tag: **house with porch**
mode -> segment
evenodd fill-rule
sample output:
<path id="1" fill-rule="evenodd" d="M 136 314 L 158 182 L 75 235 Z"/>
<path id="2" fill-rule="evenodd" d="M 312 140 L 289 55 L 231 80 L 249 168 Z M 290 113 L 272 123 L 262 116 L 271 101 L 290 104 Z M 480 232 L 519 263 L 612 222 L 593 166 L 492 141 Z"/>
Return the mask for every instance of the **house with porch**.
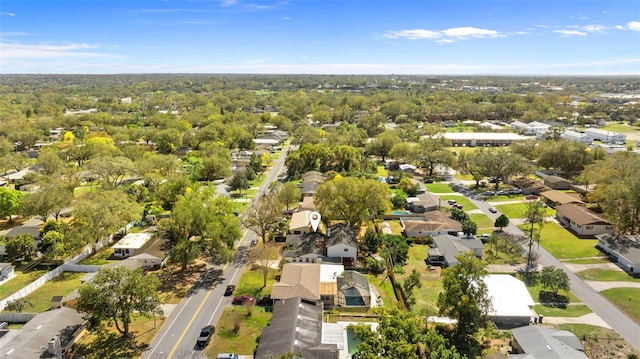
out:
<path id="1" fill-rule="evenodd" d="M 427 264 L 441 266 L 444 268 L 456 265 L 458 262 L 456 257 L 461 253 L 466 252 L 473 252 L 476 257 L 481 258 L 483 253 L 484 244 L 475 237 L 463 238 L 447 234 L 433 236 L 433 245 L 428 251 L 426 260 Z"/>
<path id="2" fill-rule="evenodd" d="M 114 257 L 121 258 L 126 258 L 135 255 L 152 237 L 152 233 L 129 233 L 127 234 L 115 244 L 113 246 L 114 253 Z"/>
<path id="3" fill-rule="evenodd" d="M 540 197 L 544 200 L 546 204 L 553 208 L 561 205 L 573 203 L 574 204 L 584 204 L 584 202 L 580 199 L 580 195 L 576 193 L 574 194 L 569 194 L 561 191 L 555 190 L 548 190 L 540 193 Z"/>

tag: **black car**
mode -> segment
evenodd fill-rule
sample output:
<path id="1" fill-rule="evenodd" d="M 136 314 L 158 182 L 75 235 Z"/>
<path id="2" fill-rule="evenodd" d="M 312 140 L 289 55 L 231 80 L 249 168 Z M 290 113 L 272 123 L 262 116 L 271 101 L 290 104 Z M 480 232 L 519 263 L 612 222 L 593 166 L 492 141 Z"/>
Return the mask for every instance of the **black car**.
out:
<path id="1" fill-rule="evenodd" d="M 204 327 L 203 327 L 200 333 L 196 342 L 196 348 L 199 349 L 203 349 L 207 347 L 215 331 L 215 327 L 212 325 L 208 325 Z"/>
<path id="2" fill-rule="evenodd" d="M 234 285 L 228 285 L 225 290 L 224 296 L 231 296 L 235 290 L 236 286 Z"/>

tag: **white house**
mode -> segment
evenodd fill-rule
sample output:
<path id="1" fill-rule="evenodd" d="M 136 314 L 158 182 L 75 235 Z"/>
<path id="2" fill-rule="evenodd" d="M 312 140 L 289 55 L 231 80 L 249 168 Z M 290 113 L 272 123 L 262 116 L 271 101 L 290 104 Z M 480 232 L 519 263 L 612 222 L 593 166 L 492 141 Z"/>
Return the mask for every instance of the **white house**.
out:
<path id="1" fill-rule="evenodd" d="M 626 271 L 633 274 L 640 274 L 640 235 L 630 235 L 618 236 L 611 234 L 604 234 L 595 236 L 598 238 L 598 248 L 606 253 L 615 260 Z"/>
<path id="2" fill-rule="evenodd" d="M 326 256 L 330 258 L 340 258 L 342 262 L 345 266 L 355 266 L 357 257 L 357 242 L 355 230 L 351 227 L 345 224 L 336 224 L 328 228 L 325 241 Z"/>
<path id="3" fill-rule="evenodd" d="M 114 250 L 114 257 L 125 258 L 132 256 L 135 252 L 145 245 L 148 240 L 152 238 L 152 234 L 148 233 L 129 233 L 121 239 L 112 247 Z"/>
<path id="4" fill-rule="evenodd" d="M 560 137 L 566 139 L 573 141 L 577 141 L 582 142 L 588 145 L 592 144 L 593 142 L 593 138 L 591 135 L 584 133 L 577 132 L 575 131 L 567 130 L 562 133 Z"/>
<path id="5" fill-rule="evenodd" d="M 15 267 L 10 263 L 0 263 L 0 283 L 1 283 L 14 277 L 14 271 Z"/>
<path id="6" fill-rule="evenodd" d="M 485 283 L 492 306 L 488 312 L 489 318 L 498 325 L 509 326 L 511 327 L 516 326 L 528 325 L 535 314 L 532 309 L 535 303 L 523 282 L 511 275 L 505 274 L 490 274 L 481 279 Z"/>
<path id="7" fill-rule="evenodd" d="M 580 236 L 594 236 L 600 234 L 613 233 L 613 225 L 601 216 L 595 213 L 583 206 L 572 203 L 563 204 L 556 207 L 556 218 L 563 224 L 571 229 L 575 233 Z"/>

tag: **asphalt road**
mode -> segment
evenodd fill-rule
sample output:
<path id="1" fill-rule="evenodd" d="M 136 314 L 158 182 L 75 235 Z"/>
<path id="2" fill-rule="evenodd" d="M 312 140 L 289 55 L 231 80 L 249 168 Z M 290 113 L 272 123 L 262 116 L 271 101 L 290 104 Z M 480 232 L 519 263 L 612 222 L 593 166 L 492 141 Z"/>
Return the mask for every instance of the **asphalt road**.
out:
<path id="1" fill-rule="evenodd" d="M 632 346 L 640 351 L 640 325 L 633 320 L 598 292 L 591 287 L 584 281 L 542 247 L 536 245 L 536 249 L 539 255 L 537 262 L 542 266 L 553 266 L 563 270 L 568 274 L 570 281 L 570 288 L 572 292 L 596 314 L 602 319 Z M 483 201 L 466 197 L 494 221 L 501 213 L 494 214 L 488 211 L 488 208 L 492 206 Z M 510 223 L 504 230 L 505 232 L 520 236 L 525 235 L 518 227 Z M 454 177 L 449 180 L 453 184 L 463 184 Z"/>
<path id="2" fill-rule="evenodd" d="M 243 236 L 236 244 L 236 249 L 231 261 L 223 266 L 212 266 L 201 278 L 185 297 L 173 310 L 158 333 L 153 340 L 148 350 L 142 355 L 142 359 L 163 359 L 174 358 L 178 359 L 195 358 L 205 358 L 204 351 L 194 349 L 196 340 L 201 328 L 209 324 L 216 325 L 220 318 L 225 307 L 231 304 L 232 297 L 224 297 L 224 291 L 227 285 L 238 283 L 239 279 L 247 264 L 247 252 L 251 240 L 257 238 L 254 232 L 247 230 L 243 228 Z M 283 168 L 288 149 L 287 147 L 276 161 L 259 190 L 255 198 L 260 198 L 272 182 L 276 180 Z"/>

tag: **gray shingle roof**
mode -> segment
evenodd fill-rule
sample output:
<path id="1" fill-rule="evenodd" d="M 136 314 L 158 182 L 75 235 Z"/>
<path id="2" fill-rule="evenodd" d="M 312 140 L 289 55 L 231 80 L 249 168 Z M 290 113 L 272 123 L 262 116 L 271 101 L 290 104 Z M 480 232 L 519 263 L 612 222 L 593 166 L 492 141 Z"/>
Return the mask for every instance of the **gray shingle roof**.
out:
<path id="1" fill-rule="evenodd" d="M 571 333 L 566 331 L 557 331 L 553 329 L 538 325 L 532 325 L 512 329 L 511 332 L 514 338 L 527 356 L 525 358 L 537 359 L 589 359 L 582 351 L 583 347 L 576 336 Z M 524 358 L 519 356 L 517 358 Z"/>

